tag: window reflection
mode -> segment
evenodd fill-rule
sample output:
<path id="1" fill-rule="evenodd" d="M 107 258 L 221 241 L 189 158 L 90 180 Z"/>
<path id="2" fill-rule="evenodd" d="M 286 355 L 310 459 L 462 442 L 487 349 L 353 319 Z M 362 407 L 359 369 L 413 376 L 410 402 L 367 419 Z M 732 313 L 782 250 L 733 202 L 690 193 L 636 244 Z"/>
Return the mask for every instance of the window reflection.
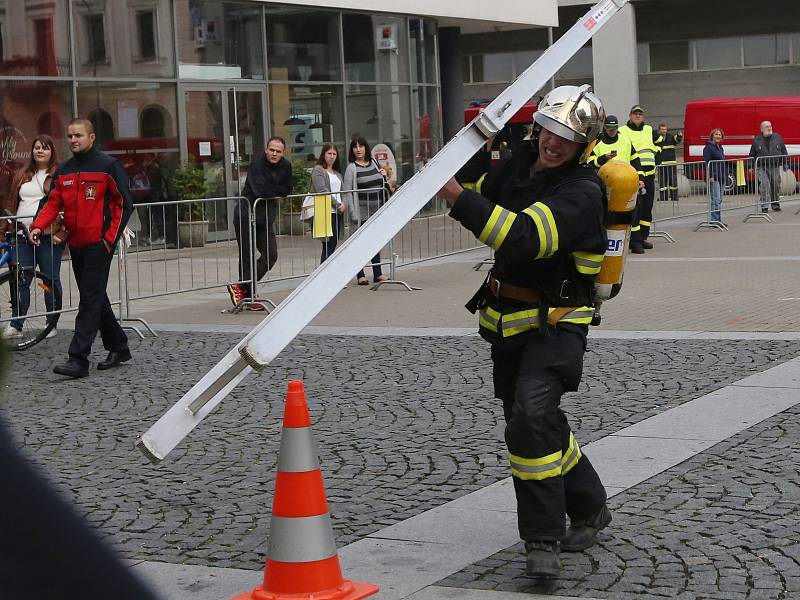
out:
<path id="1" fill-rule="evenodd" d="M 317 152 L 324 142 L 333 142 L 339 144 L 344 140 L 344 114 L 342 96 L 342 85 L 316 85 L 270 84 L 270 113 L 272 134 L 283 137 L 287 142 L 287 153 L 297 158 L 304 159 L 309 154 Z"/>
<path id="2" fill-rule="evenodd" d="M 409 32 L 411 40 L 411 81 L 417 83 L 437 83 L 437 72 L 435 47 L 436 43 L 436 28 L 432 21 L 420 19 L 409 19 Z"/>
<path id="3" fill-rule="evenodd" d="M 177 133 L 176 89 L 174 84 L 140 83 L 87 83 L 79 82 L 77 95 L 78 115 L 89 119 L 94 125 L 98 144 L 101 149 L 119 159 L 128 174 L 132 193 L 136 203 L 167 201 L 166 183 L 169 174 L 179 164 L 179 147 Z"/>
<path id="4" fill-rule="evenodd" d="M 409 90 L 407 86 L 389 86 L 360 85 L 347 87 L 347 108 L 348 120 L 351 136 L 361 135 L 371 143 L 385 142 L 393 140 L 400 140 L 403 134 L 410 131 L 411 125 Z"/>
<path id="5" fill-rule="evenodd" d="M 0 74 L 19 76 L 57 76 L 70 74 L 70 62 L 67 15 L 67 3 L 63 1 L 40 3 L 35 4 L 24 0 L 0 0 L 0 31 L 2 35 L 0 42 Z"/>
<path id="6" fill-rule="evenodd" d="M 425 86 L 420 86 L 412 89 L 414 100 L 413 104 L 417 121 L 416 132 L 417 145 L 415 153 L 416 168 L 420 168 L 442 147 L 441 130 L 441 110 L 439 100 L 438 88 Z"/>
<path id="7" fill-rule="evenodd" d="M 76 41 L 78 70 L 81 75 L 98 77 L 142 75 L 150 77 L 174 77 L 172 7 L 171 0 L 82 0 L 73 4 L 73 10 Z"/>
<path id="8" fill-rule="evenodd" d="M 277 80 L 310 81 L 320 81 L 341 80 L 341 73 L 339 47 L 339 24 L 338 13 L 288 8 L 269 8 L 266 13 L 267 47 L 270 79 Z"/>
<path id="9" fill-rule="evenodd" d="M 408 49 L 408 33 L 407 22 L 405 18 L 386 15 L 373 16 L 360 14 L 343 14 L 344 50 L 346 77 L 347 82 L 361 82 L 378 81 L 405 82 L 409 81 Z"/>
<path id="10" fill-rule="evenodd" d="M 178 25 L 177 29 L 181 77 L 199 79 L 235 79 L 244 78 L 263 79 L 263 42 L 261 8 L 258 3 L 243 4 L 211 0 L 176 0 Z"/>

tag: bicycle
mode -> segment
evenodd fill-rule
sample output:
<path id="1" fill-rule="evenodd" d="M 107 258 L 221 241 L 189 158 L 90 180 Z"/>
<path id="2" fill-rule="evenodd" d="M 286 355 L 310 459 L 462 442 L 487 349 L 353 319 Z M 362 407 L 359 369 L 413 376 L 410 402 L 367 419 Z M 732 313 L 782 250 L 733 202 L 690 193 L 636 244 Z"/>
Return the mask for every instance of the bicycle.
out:
<path id="1" fill-rule="evenodd" d="M 33 267 L 20 267 L 12 261 L 16 237 L 27 237 L 27 229 L 22 223 L 18 223 L 16 230 L 5 232 L 5 239 L 0 244 L 0 268 L 8 264 L 9 269 L 0 274 L 0 321 L 7 322 L 13 317 L 23 321 L 21 337 L 17 337 L 6 339 L 7 344 L 14 350 L 25 350 L 32 347 L 44 339 L 56 325 L 56 320 L 44 313 L 58 311 L 62 308 L 62 294 L 52 283 L 52 278 Z M 18 314 L 19 300 L 19 283 L 25 275 L 32 274 L 29 307 L 34 310 L 32 316 Z M 52 311 L 47 311 L 45 294 L 51 294 L 53 300 Z"/>

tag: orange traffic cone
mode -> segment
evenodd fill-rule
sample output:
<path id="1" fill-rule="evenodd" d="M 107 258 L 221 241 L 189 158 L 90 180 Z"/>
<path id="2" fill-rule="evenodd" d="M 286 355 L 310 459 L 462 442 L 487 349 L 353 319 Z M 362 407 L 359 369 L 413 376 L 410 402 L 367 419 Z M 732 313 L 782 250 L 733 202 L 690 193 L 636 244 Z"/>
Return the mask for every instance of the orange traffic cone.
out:
<path id="1" fill-rule="evenodd" d="M 311 423 L 302 381 L 290 381 L 287 393 L 269 539 L 269 543 L 263 583 L 249 592 L 235 596 L 232 600 L 356 600 L 378 593 L 379 587 L 367 583 L 356 583 L 343 578 L 338 558 L 318 456 L 310 427 Z"/>

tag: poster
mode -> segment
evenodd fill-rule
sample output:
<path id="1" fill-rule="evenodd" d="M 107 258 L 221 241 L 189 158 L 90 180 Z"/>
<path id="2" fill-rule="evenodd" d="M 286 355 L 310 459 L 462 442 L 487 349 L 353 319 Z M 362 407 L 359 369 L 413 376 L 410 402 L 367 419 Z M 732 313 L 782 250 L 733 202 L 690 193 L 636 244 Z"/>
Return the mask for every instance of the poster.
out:
<path id="1" fill-rule="evenodd" d="M 398 174 L 395 156 L 389 146 L 383 143 L 379 143 L 374 146 L 371 152 L 378 165 L 386 171 L 388 181 L 391 189 L 395 190 L 397 186 L 397 180 Z"/>

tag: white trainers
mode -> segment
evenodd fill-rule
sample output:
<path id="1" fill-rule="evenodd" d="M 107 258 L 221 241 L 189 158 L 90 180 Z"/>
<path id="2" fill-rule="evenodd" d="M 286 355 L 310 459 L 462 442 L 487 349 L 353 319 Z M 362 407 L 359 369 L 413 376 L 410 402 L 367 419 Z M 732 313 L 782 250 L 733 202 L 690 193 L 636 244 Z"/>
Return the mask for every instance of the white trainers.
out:
<path id="1" fill-rule="evenodd" d="M 46 339 L 55 337 L 57 334 L 58 329 L 55 327 L 54 328 L 50 330 L 46 336 Z"/>
<path id="2" fill-rule="evenodd" d="M 22 337 L 22 331 L 10 325 L 3 330 L 1 335 L 3 339 L 13 339 Z"/>

